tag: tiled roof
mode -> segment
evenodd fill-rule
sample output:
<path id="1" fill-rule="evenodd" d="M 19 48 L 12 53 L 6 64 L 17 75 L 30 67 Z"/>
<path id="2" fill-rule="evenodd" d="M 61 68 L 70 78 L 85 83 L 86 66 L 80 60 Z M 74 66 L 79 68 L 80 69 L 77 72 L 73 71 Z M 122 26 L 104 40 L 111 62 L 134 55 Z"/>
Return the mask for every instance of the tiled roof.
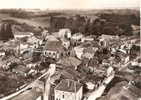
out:
<path id="1" fill-rule="evenodd" d="M 81 88 L 82 84 L 76 81 L 67 79 L 68 80 L 63 80 L 54 88 L 57 90 L 69 92 L 76 92 Z"/>
<path id="2" fill-rule="evenodd" d="M 18 67 L 14 69 L 19 72 L 24 72 L 25 73 L 29 71 L 29 70 L 31 70 L 26 67 L 22 65 L 18 65 L 20 66 L 16 66 Z"/>
<path id="3" fill-rule="evenodd" d="M 56 37 L 52 35 L 49 35 L 46 37 L 47 41 L 59 41 Z"/>
<path id="4" fill-rule="evenodd" d="M 75 66 L 73 67 L 80 65 L 81 63 L 82 62 L 78 59 L 74 57 L 66 57 L 64 58 L 59 60 L 58 63 L 65 66 Z"/>
<path id="5" fill-rule="evenodd" d="M 57 51 L 58 51 L 61 52 L 59 51 L 63 52 L 64 51 L 64 47 L 63 47 L 61 42 L 59 41 L 50 41 L 46 42 L 46 44 L 44 50 Z"/>
<path id="6" fill-rule="evenodd" d="M 95 51 L 99 48 L 89 47 L 87 48 L 85 48 L 83 52 L 86 53 L 91 53 L 91 54 L 95 53 Z"/>

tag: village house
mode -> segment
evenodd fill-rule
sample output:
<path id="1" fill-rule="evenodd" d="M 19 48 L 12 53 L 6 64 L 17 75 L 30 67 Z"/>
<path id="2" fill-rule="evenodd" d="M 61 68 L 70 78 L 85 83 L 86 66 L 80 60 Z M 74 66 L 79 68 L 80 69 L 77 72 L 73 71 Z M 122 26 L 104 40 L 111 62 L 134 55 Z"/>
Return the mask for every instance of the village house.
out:
<path id="1" fill-rule="evenodd" d="M 4 50 L 0 50 L 0 56 L 5 56 L 5 51 Z"/>
<path id="2" fill-rule="evenodd" d="M 70 41 L 69 41 L 65 39 L 63 41 L 62 39 L 62 44 L 64 47 L 64 48 L 68 49 L 70 46 Z"/>
<path id="3" fill-rule="evenodd" d="M 65 51 L 63 46 L 62 45 L 61 41 L 47 41 L 43 51 L 43 55 L 47 57 L 49 57 L 57 60 L 58 59 L 62 56 L 64 55 Z"/>
<path id="4" fill-rule="evenodd" d="M 76 70 L 81 63 L 82 62 L 78 59 L 74 57 L 65 57 L 61 59 L 56 63 L 59 64 L 60 64 L 67 67 L 73 67 L 71 68 Z"/>
<path id="5" fill-rule="evenodd" d="M 131 24 L 133 25 L 131 25 L 132 29 L 132 33 L 135 35 L 136 35 L 140 34 L 140 26 L 136 25 Z"/>
<path id="6" fill-rule="evenodd" d="M 29 32 L 16 32 L 15 31 L 14 36 L 16 39 L 20 38 L 29 37 L 33 36 L 33 33 Z"/>
<path id="7" fill-rule="evenodd" d="M 119 38 L 118 36 L 108 35 L 101 35 L 99 38 L 99 45 L 105 47 L 109 46 L 110 44 L 110 42 L 120 39 Z"/>
<path id="8" fill-rule="evenodd" d="M 85 48 L 83 51 L 82 58 L 86 58 L 91 59 L 93 58 L 95 53 L 98 49 L 99 48 L 93 47 L 87 47 L 89 48 Z"/>
<path id="9" fill-rule="evenodd" d="M 74 50 L 77 58 L 82 59 L 83 52 L 84 48 L 80 46 L 76 46 L 78 47 L 74 47 Z"/>
<path id="10" fill-rule="evenodd" d="M 20 43 L 17 47 L 17 51 L 19 51 L 19 54 L 23 54 L 25 51 L 29 50 L 29 44 L 25 43 Z"/>
<path id="11" fill-rule="evenodd" d="M 49 41 L 59 41 L 58 38 L 53 35 L 48 35 L 47 37 L 46 35 L 46 40 Z"/>
<path id="12" fill-rule="evenodd" d="M 86 58 L 91 59 L 94 57 L 95 52 L 99 49 L 99 45 L 97 43 L 93 42 L 86 42 L 78 46 L 74 47 L 74 50 L 76 54 L 76 58 L 77 57 L 80 59 Z"/>
<path id="13" fill-rule="evenodd" d="M 83 37 L 84 37 L 82 33 L 75 33 L 77 34 L 73 34 L 71 38 L 71 39 L 76 41 L 77 42 L 81 42 Z"/>
<path id="14" fill-rule="evenodd" d="M 93 74 L 94 79 L 90 81 L 91 80 L 85 80 L 88 82 L 85 83 L 87 87 L 88 90 L 91 91 L 96 91 L 100 86 L 103 82 L 104 81 L 104 77 L 100 77 L 96 75 L 94 76 Z"/>
<path id="15" fill-rule="evenodd" d="M 83 95 L 83 89 L 82 84 L 76 81 L 67 79 L 65 80 L 63 80 L 56 86 L 54 92 L 55 90 L 55 100 L 81 100 Z"/>
<path id="16" fill-rule="evenodd" d="M 30 36 L 27 40 L 27 43 L 31 45 L 32 48 L 37 48 L 42 44 L 42 40 L 37 38 L 38 37 L 33 36 L 31 38 Z"/>
<path id="17" fill-rule="evenodd" d="M 94 38 L 90 36 L 85 36 L 87 37 L 83 37 L 81 40 L 81 42 L 87 42 L 94 41 Z"/>
<path id="18" fill-rule="evenodd" d="M 8 41 L 3 44 L 2 43 L 1 49 L 5 51 L 5 55 L 8 51 L 10 54 L 13 54 L 17 52 L 17 50 L 18 44 L 16 40 L 12 40 Z"/>
<path id="19" fill-rule="evenodd" d="M 13 68 L 12 72 L 14 72 L 21 75 L 25 77 L 27 76 L 29 71 L 30 71 L 30 69 L 23 65 L 19 65 L 17 66 L 15 67 L 17 68 Z"/>
<path id="20" fill-rule="evenodd" d="M 95 86 L 92 82 L 88 82 L 86 83 L 87 89 L 92 90 L 93 90 Z"/>
<path id="21" fill-rule="evenodd" d="M 137 57 L 134 61 L 133 59 L 132 65 L 137 65 L 141 66 L 141 57 Z"/>
<path id="22" fill-rule="evenodd" d="M 44 29 L 43 30 L 41 34 L 42 34 L 42 38 L 44 41 L 49 34 L 50 36 L 50 34 L 46 28 Z"/>
<path id="23" fill-rule="evenodd" d="M 28 59 L 32 58 L 33 54 L 33 50 L 29 48 L 29 49 L 26 50 L 21 53 L 20 56 L 22 56 L 22 59 Z"/>
<path id="24" fill-rule="evenodd" d="M 16 63 L 20 63 L 20 60 L 14 56 L 5 57 L 4 55 L 3 59 L 1 56 L 0 63 L 0 68 L 4 69 L 2 70 L 7 70 L 11 69 L 11 64 Z"/>
<path id="25" fill-rule="evenodd" d="M 128 67 L 130 70 L 141 73 L 141 58 L 139 57 L 137 57 L 137 58 L 130 62 L 131 63 Z"/>
<path id="26" fill-rule="evenodd" d="M 110 62 L 111 59 L 111 61 L 115 58 L 111 57 L 109 61 L 109 59 L 106 59 L 102 60 L 102 64 L 106 66 L 107 65 L 108 67 L 111 63 Z"/>
<path id="27" fill-rule="evenodd" d="M 66 28 L 62 29 L 60 29 L 58 33 L 59 38 L 66 39 L 70 39 L 71 37 L 71 33 L 70 29 Z"/>

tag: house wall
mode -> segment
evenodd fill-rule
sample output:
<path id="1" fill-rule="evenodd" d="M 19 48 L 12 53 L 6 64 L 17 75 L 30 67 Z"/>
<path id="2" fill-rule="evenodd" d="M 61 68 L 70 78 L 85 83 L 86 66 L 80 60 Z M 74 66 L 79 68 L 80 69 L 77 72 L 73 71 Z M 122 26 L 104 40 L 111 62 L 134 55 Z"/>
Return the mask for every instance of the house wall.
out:
<path id="1" fill-rule="evenodd" d="M 86 37 L 82 38 L 81 42 L 87 42 L 95 40 L 92 38 L 84 38 Z"/>
<path id="2" fill-rule="evenodd" d="M 104 39 L 100 39 L 99 44 L 101 46 L 106 47 L 110 45 L 110 40 Z"/>
<path id="3" fill-rule="evenodd" d="M 81 100 L 83 95 L 82 96 L 83 91 L 82 87 L 76 92 L 78 93 L 68 92 L 61 91 L 59 90 L 55 90 L 55 100 Z"/>
<path id="4" fill-rule="evenodd" d="M 69 48 L 70 44 L 70 42 L 63 42 L 62 44 L 67 50 Z"/>
<path id="5" fill-rule="evenodd" d="M 57 59 L 59 58 L 59 53 L 56 52 L 58 51 L 53 51 L 45 50 L 44 53 L 45 56 Z"/>
<path id="6" fill-rule="evenodd" d="M 0 56 L 4 56 L 5 54 L 5 52 L 0 52 Z"/>
<path id="7" fill-rule="evenodd" d="M 76 95 L 76 100 L 81 100 L 83 96 L 83 87 L 81 87 L 78 91 Z"/>
<path id="8" fill-rule="evenodd" d="M 68 29 L 60 29 L 58 35 L 59 33 L 59 37 L 62 38 L 71 38 L 71 31 Z"/>
<path id="9" fill-rule="evenodd" d="M 33 35 L 14 35 L 15 38 L 20 38 L 27 37 L 31 37 Z"/>
<path id="10" fill-rule="evenodd" d="M 43 96 L 39 96 L 36 100 L 43 100 Z"/>
<path id="11" fill-rule="evenodd" d="M 84 58 L 92 59 L 94 57 L 94 53 L 85 53 L 81 56 Z"/>
<path id="12" fill-rule="evenodd" d="M 82 59 L 83 52 L 84 48 L 74 47 L 74 51 L 76 55 L 79 59 Z"/>
<path id="13" fill-rule="evenodd" d="M 55 90 L 55 100 L 75 100 L 75 94 L 71 92 L 66 92 L 58 90 Z"/>
<path id="14" fill-rule="evenodd" d="M 73 40 L 80 41 L 80 43 L 83 37 L 83 35 L 81 34 L 76 36 L 75 35 L 73 36 L 72 37 Z"/>

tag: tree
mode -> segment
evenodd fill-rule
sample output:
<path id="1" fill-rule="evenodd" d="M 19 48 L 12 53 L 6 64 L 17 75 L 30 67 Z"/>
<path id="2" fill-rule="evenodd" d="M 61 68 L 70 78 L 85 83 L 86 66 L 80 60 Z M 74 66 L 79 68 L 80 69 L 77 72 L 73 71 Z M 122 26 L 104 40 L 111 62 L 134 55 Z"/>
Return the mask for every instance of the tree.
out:
<path id="1" fill-rule="evenodd" d="M 2 23 L 0 26 L 0 40 L 7 41 L 10 39 L 13 39 L 14 37 L 12 30 L 12 25 L 9 23 Z"/>

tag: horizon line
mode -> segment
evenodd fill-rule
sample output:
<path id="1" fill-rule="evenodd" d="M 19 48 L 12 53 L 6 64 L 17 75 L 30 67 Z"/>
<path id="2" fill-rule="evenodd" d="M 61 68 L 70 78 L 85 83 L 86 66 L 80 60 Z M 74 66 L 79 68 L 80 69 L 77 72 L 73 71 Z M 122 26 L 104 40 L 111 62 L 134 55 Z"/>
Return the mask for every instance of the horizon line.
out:
<path id="1" fill-rule="evenodd" d="M 131 9 L 136 10 L 140 10 L 140 7 L 107 7 L 103 8 L 0 8 L 0 10 L 5 9 L 15 9 L 19 10 L 17 9 L 26 10 L 113 10 L 111 9 L 116 10 L 117 9 L 118 10 L 123 9 L 127 9 L 131 10 L 129 9 L 133 10 Z"/>

